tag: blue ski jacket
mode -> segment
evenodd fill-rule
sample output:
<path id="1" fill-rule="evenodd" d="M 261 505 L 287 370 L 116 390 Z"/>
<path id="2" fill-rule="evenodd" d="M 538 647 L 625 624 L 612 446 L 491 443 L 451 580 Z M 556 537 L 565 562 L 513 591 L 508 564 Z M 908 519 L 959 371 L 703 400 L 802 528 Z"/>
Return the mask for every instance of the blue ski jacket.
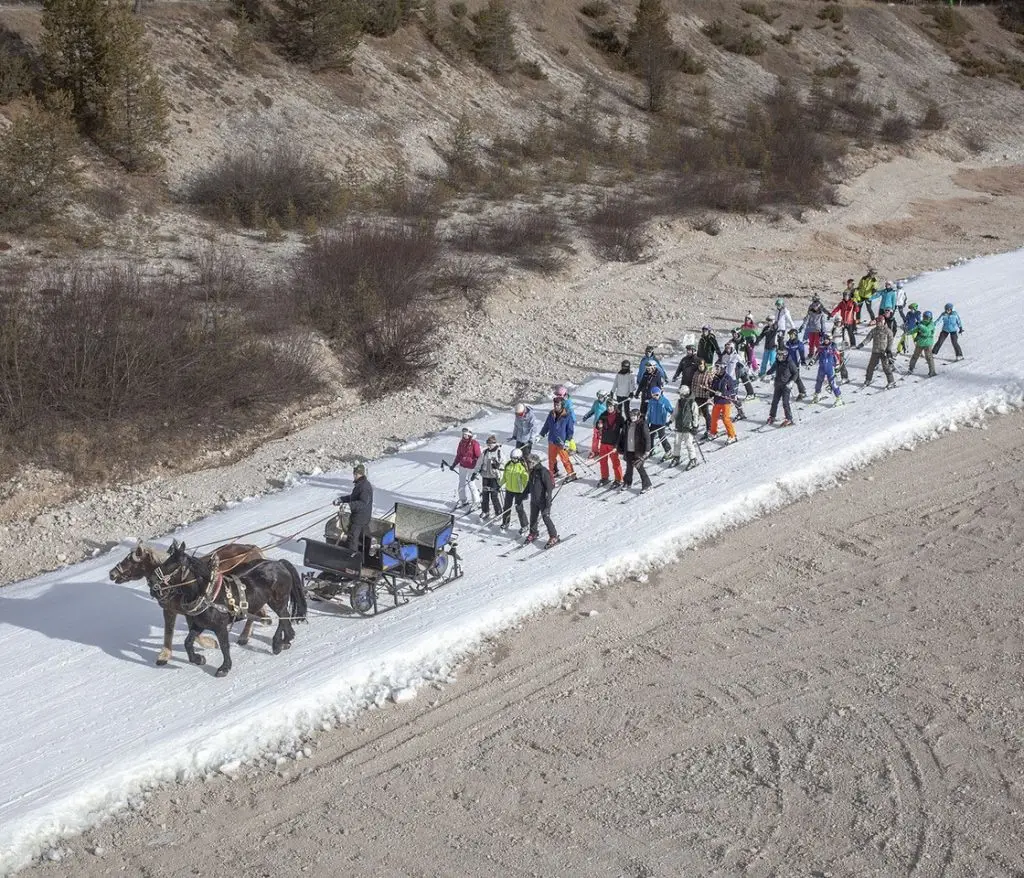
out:
<path id="1" fill-rule="evenodd" d="M 922 312 L 919 310 L 908 310 L 905 315 L 903 327 L 904 331 L 908 333 L 913 331 L 922 319 Z"/>
<path id="2" fill-rule="evenodd" d="M 656 370 L 659 374 L 661 379 L 659 383 L 662 386 L 668 382 L 667 373 L 657 357 L 651 356 L 644 356 L 640 362 L 635 381 L 639 384 L 645 373 L 647 364 L 652 361 L 656 366 Z"/>
<path id="3" fill-rule="evenodd" d="M 673 413 L 674 409 L 670 401 L 663 395 L 656 398 L 652 398 L 648 401 L 647 412 L 647 419 L 650 426 L 663 426 L 668 424 L 670 416 Z"/>
<path id="4" fill-rule="evenodd" d="M 962 323 L 957 312 L 954 310 L 949 312 L 943 311 L 939 316 L 938 321 L 941 330 L 951 334 L 960 332 L 963 328 Z"/>
<path id="5" fill-rule="evenodd" d="M 818 373 L 829 375 L 833 374 L 839 363 L 839 353 L 834 343 L 820 347 L 818 353 Z"/>
<path id="6" fill-rule="evenodd" d="M 539 436 L 548 438 L 549 442 L 558 446 L 564 446 L 574 435 L 574 421 L 568 414 L 569 409 L 563 409 L 562 413 L 558 414 L 553 410 L 549 412 Z"/>
<path id="7" fill-rule="evenodd" d="M 585 423 L 592 418 L 595 418 L 595 423 L 607 410 L 607 404 L 599 401 L 595 400 L 587 414 L 581 419 Z"/>
<path id="8" fill-rule="evenodd" d="M 806 351 L 804 343 L 797 339 L 787 341 L 785 346 L 788 358 L 796 364 L 802 365 L 806 365 Z"/>
<path id="9" fill-rule="evenodd" d="M 879 306 L 879 310 L 882 311 L 886 309 L 890 309 L 894 312 L 896 311 L 897 291 L 894 287 L 886 287 L 876 292 L 872 298 L 876 298 L 880 299 Z"/>

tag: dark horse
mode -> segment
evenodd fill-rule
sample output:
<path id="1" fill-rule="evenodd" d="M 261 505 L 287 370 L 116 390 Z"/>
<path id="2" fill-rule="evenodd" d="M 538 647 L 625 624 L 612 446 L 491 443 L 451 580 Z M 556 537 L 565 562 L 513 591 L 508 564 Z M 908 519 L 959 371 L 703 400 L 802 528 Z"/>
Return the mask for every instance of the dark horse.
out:
<path id="1" fill-rule="evenodd" d="M 253 564 L 240 573 L 224 574 L 218 571 L 217 554 L 202 559 L 186 553 L 184 544 L 173 541 L 167 559 L 154 570 L 155 590 L 164 595 L 177 593 L 182 611 L 188 618 L 189 630 L 184 643 L 190 662 L 201 665 L 205 663 L 204 657 L 195 652 L 194 641 L 202 631 L 211 630 L 216 634 L 224 660 L 215 675 L 224 677 L 232 669 L 228 636 L 230 625 L 247 613 L 256 614 L 267 604 L 278 616 L 278 625 L 272 640 L 273 653 L 277 654 L 290 646 L 295 634 L 292 619 L 305 619 L 307 610 L 306 599 L 301 576 L 293 565 L 288 561 L 266 560 Z"/>
<path id="2" fill-rule="evenodd" d="M 153 575 L 157 567 L 167 559 L 167 553 L 145 546 L 140 539 L 137 546 L 121 561 L 109 571 L 109 578 L 116 583 L 121 584 L 131 581 L 146 579 L 151 595 L 156 598 L 163 611 L 164 621 L 164 642 L 156 662 L 158 666 L 166 665 L 171 657 L 173 636 L 177 615 L 182 614 L 180 596 L 175 591 L 165 595 L 159 595 L 155 589 L 157 582 Z M 255 545 L 230 543 L 218 548 L 214 554 L 219 558 L 219 568 L 222 573 L 238 573 L 264 558 L 261 549 Z M 248 642 L 255 617 L 249 616 L 237 643 L 244 645 Z M 201 646 L 215 647 L 214 641 L 205 637 L 200 639 Z M 269 622 L 269 616 L 261 617 Z"/>

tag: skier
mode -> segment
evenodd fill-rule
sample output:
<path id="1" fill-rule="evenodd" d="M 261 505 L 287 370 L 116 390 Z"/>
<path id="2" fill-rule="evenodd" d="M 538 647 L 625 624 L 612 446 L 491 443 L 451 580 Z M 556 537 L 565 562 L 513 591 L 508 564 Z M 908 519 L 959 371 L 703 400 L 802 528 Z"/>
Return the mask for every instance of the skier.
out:
<path id="1" fill-rule="evenodd" d="M 623 456 L 626 462 L 623 487 L 629 489 L 632 485 L 634 468 L 639 474 L 641 481 L 641 493 L 646 493 L 651 487 L 651 481 L 646 471 L 644 462 L 651 448 L 651 436 L 646 423 L 637 409 L 631 412 L 629 421 L 621 432 L 618 449 Z"/>
<path id="2" fill-rule="evenodd" d="M 897 293 L 896 298 L 896 308 L 901 320 L 905 320 L 907 303 L 907 294 L 905 290 L 905 286 L 903 281 L 897 281 L 896 286 Z"/>
<path id="3" fill-rule="evenodd" d="M 894 333 L 886 323 L 884 315 L 879 315 L 876 320 L 876 325 L 868 332 L 863 341 L 857 347 L 862 349 L 867 342 L 871 340 L 872 346 L 865 376 L 864 387 L 870 386 L 875 369 L 880 364 L 887 380 L 886 390 L 895 387 L 895 380 L 892 363 L 894 357 L 893 350 Z"/>
<path id="4" fill-rule="evenodd" d="M 350 513 L 347 538 L 347 547 L 350 551 L 363 553 L 363 539 L 367 532 L 372 515 L 373 495 L 373 488 L 366 475 L 366 470 L 364 464 L 358 463 L 353 466 L 353 483 L 351 493 L 340 496 L 334 501 L 334 506 L 340 506 L 346 502 L 349 506 Z"/>
<path id="5" fill-rule="evenodd" d="M 551 548 L 560 541 L 554 524 L 550 516 L 550 512 L 554 495 L 554 483 L 551 475 L 541 464 L 541 457 L 536 454 L 531 454 L 528 459 L 529 476 L 527 489 L 530 497 L 530 509 L 529 532 L 526 538 L 526 543 L 533 543 L 539 535 L 538 518 L 543 519 L 549 538 L 544 548 Z"/>
<path id="6" fill-rule="evenodd" d="M 805 356 L 804 346 L 798 337 L 797 330 L 793 329 L 789 331 L 786 346 L 787 356 L 797 368 L 795 379 L 794 378 L 798 390 L 797 401 L 803 400 L 806 396 L 806 390 L 800 374 L 799 367 L 806 366 L 808 362 Z"/>
<path id="7" fill-rule="evenodd" d="M 903 321 L 903 331 L 896 349 L 896 353 L 906 353 L 907 340 L 912 338 L 913 331 L 920 322 L 922 316 L 918 304 L 915 302 L 910 304 Z"/>
<path id="8" fill-rule="evenodd" d="M 663 451 L 663 460 L 670 456 L 671 446 L 666 434 L 670 417 L 674 410 L 670 401 L 662 395 L 661 387 L 654 387 L 651 391 L 651 397 L 648 404 L 646 415 L 651 435 L 651 449 L 652 453 L 656 444 L 660 441 Z"/>
<path id="9" fill-rule="evenodd" d="M 691 384 L 691 390 L 696 404 L 705 422 L 705 429 L 702 439 L 706 440 L 710 437 L 711 417 L 711 402 L 713 395 L 712 384 L 713 374 L 706 362 L 702 359 Z"/>
<path id="10" fill-rule="evenodd" d="M 634 396 L 640 397 L 640 411 L 645 416 L 653 388 L 656 387 L 660 388 L 663 380 L 663 373 L 658 371 L 657 363 L 650 361 L 646 365 L 643 377 L 639 380 Z"/>
<path id="11" fill-rule="evenodd" d="M 511 437 L 515 444 L 515 448 L 521 451 L 524 456 L 528 456 L 531 452 L 536 428 L 534 416 L 532 408 L 523 403 L 518 403 L 514 410 L 514 423 Z"/>
<path id="12" fill-rule="evenodd" d="M 892 309 L 886 308 L 880 312 L 885 324 L 891 331 L 895 339 L 898 329 L 897 321 Z"/>
<path id="13" fill-rule="evenodd" d="M 940 334 L 932 350 L 933 355 L 938 353 L 948 335 L 954 348 L 956 362 L 964 358 L 959 343 L 959 334 L 963 332 L 962 322 L 952 303 L 946 303 L 943 311 L 939 318 Z"/>
<path id="14" fill-rule="evenodd" d="M 891 280 L 886 280 L 883 289 L 874 293 L 872 299 L 879 298 L 879 314 L 888 309 L 895 312 L 897 301 L 897 291 Z"/>
<path id="15" fill-rule="evenodd" d="M 711 417 L 710 434 L 711 439 L 717 438 L 717 431 L 720 419 L 724 424 L 727 435 L 727 444 L 731 444 L 737 441 L 736 432 L 730 414 L 730 405 L 736 401 L 736 383 L 721 364 L 716 366 L 712 386 L 714 393 L 714 404 Z"/>
<path id="16" fill-rule="evenodd" d="M 837 320 L 834 324 L 831 336 L 832 344 L 836 351 L 838 359 L 837 371 L 838 371 L 841 379 L 841 383 L 850 383 L 841 329 L 841 325 Z"/>
<path id="17" fill-rule="evenodd" d="M 932 349 L 935 339 L 936 325 L 933 321 L 932 311 L 925 311 L 920 321 L 909 335 L 915 340 L 915 349 L 911 357 L 908 369 L 908 374 L 912 373 L 919 358 L 923 354 L 929 369 L 927 377 L 935 377 L 937 374 L 935 369 Z"/>
<path id="18" fill-rule="evenodd" d="M 736 371 L 736 376 L 737 390 L 739 382 L 743 384 L 745 392 L 744 400 L 753 399 L 755 395 L 752 379 L 752 375 L 745 362 L 741 361 L 737 364 Z M 737 413 L 736 420 L 745 420 L 746 416 L 743 409 L 742 400 L 737 396 L 735 403 Z"/>
<path id="19" fill-rule="evenodd" d="M 502 462 L 502 451 L 495 434 L 487 436 L 486 444 L 476 464 L 476 471 L 472 478 L 481 477 L 482 485 L 481 517 L 485 522 L 491 515 L 489 508 L 493 504 L 493 514 L 496 518 L 501 511 L 500 492 L 500 481 Z"/>
<path id="20" fill-rule="evenodd" d="M 464 507 L 475 508 L 478 502 L 478 497 L 476 489 L 473 483 L 479 459 L 482 452 L 479 443 L 475 440 L 473 431 L 468 427 L 464 427 L 462 431 L 462 437 L 457 447 L 455 458 L 455 464 L 459 476 L 458 493 L 459 502 L 458 507 Z"/>
<path id="21" fill-rule="evenodd" d="M 775 300 L 775 312 L 772 318 L 779 332 L 787 333 L 789 329 L 796 328 L 796 325 L 788 309 L 785 304 L 785 300 L 780 297 Z"/>
<path id="22" fill-rule="evenodd" d="M 641 383 L 645 374 L 648 364 L 653 363 L 657 371 L 660 386 L 668 382 L 667 373 L 655 354 L 655 346 L 649 344 L 645 349 L 644 355 L 641 359 L 636 376 L 637 385 Z"/>
<path id="23" fill-rule="evenodd" d="M 832 342 L 831 336 L 825 335 L 822 339 L 818 362 L 818 371 L 815 386 L 815 392 L 811 402 L 818 403 L 822 386 L 827 381 L 830 389 L 836 398 L 835 405 L 843 405 L 839 383 L 836 378 L 835 373 L 836 368 L 839 364 L 840 355 L 836 347 Z"/>
<path id="24" fill-rule="evenodd" d="M 769 314 L 766 318 L 764 326 L 757 338 L 758 343 L 763 340 L 764 344 L 763 355 L 760 366 L 759 374 L 763 378 L 776 360 L 778 343 L 781 336 L 780 329 L 773 315 Z"/>
<path id="25" fill-rule="evenodd" d="M 585 423 L 593 417 L 596 421 L 592 432 L 590 458 L 596 457 L 600 439 L 597 423 L 600 418 L 608 408 L 608 404 L 610 400 L 610 394 L 603 391 L 598 391 L 595 397 L 595 400 L 590 409 L 581 420 Z"/>
<path id="26" fill-rule="evenodd" d="M 709 368 L 715 363 L 716 359 L 722 356 L 722 352 L 717 339 L 709 325 L 703 325 L 697 347 L 697 354 L 706 363 Z"/>
<path id="27" fill-rule="evenodd" d="M 842 299 L 836 307 L 829 313 L 829 317 L 835 317 L 839 315 L 844 330 L 848 336 L 850 345 L 854 345 L 857 343 L 856 336 L 856 329 L 859 318 L 857 305 L 853 300 L 849 291 L 844 291 Z"/>
<path id="28" fill-rule="evenodd" d="M 568 443 L 573 440 L 573 421 L 567 411 L 563 400 L 556 396 L 553 400 L 552 407 L 540 432 L 541 438 L 548 438 L 548 466 L 552 477 L 557 477 L 557 467 L 559 460 L 564 465 L 567 473 L 565 479 L 566 483 L 577 479 L 569 454 Z"/>
<path id="29" fill-rule="evenodd" d="M 674 422 L 676 433 L 671 461 L 673 465 L 678 465 L 681 461 L 681 450 L 684 443 L 688 454 L 687 470 L 694 468 L 697 464 L 697 450 L 695 438 L 697 433 L 700 417 L 693 395 L 688 387 L 682 386 L 679 391 L 680 395 L 676 409 Z"/>
<path id="30" fill-rule="evenodd" d="M 520 534 L 525 535 L 528 531 L 528 522 L 524 507 L 524 501 L 527 496 L 527 487 L 529 479 L 529 472 L 524 460 L 523 450 L 516 448 L 510 453 L 510 460 L 502 472 L 501 479 L 501 484 L 505 492 L 501 525 L 502 529 L 508 529 L 510 525 L 511 509 L 515 506 L 520 528 Z"/>
<path id="31" fill-rule="evenodd" d="M 689 388 L 692 382 L 694 375 L 697 371 L 700 359 L 693 344 L 687 344 L 685 348 L 685 354 L 681 359 L 673 375 L 673 381 L 678 379 L 681 387 Z"/>
<path id="32" fill-rule="evenodd" d="M 604 487 L 609 481 L 609 459 L 614 477 L 613 487 L 617 488 L 622 486 L 623 480 L 621 461 L 618 452 L 618 448 L 621 435 L 625 427 L 625 420 L 616 408 L 609 408 L 598 420 L 595 430 L 601 436 L 597 447 L 601 478 L 597 484 Z"/>
<path id="33" fill-rule="evenodd" d="M 630 400 L 635 394 L 637 387 L 637 382 L 632 372 L 629 360 L 622 360 L 620 370 L 615 376 L 613 383 L 612 392 L 615 404 L 618 408 L 621 416 L 625 419 L 629 417 L 630 407 Z"/>
<path id="34" fill-rule="evenodd" d="M 860 322 L 862 314 L 862 308 L 866 307 L 871 321 L 876 318 L 872 308 L 871 301 L 877 291 L 877 277 L 874 269 L 869 268 L 867 272 L 859 281 L 852 299 L 856 307 L 856 322 Z M 855 345 L 855 340 L 850 342 Z"/>
<path id="35" fill-rule="evenodd" d="M 799 378 L 799 367 L 795 361 L 789 357 L 784 357 L 776 362 L 767 374 L 774 374 L 774 389 L 767 424 L 775 423 L 780 400 L 782 404 L 785 417 L 780 426 L 791 426 L 794 422 L 791 406 L 791 391 L 790 384 Z"/>
<path id="36" fill-rule="evenodd" d="M 808 345 L 807 353 L 811 363 L 815 362 L 821 336 L 827 332 L 827 314 L 819 297 L 816 294 L 813 298 L 803 321 L 803 333 Z"/>

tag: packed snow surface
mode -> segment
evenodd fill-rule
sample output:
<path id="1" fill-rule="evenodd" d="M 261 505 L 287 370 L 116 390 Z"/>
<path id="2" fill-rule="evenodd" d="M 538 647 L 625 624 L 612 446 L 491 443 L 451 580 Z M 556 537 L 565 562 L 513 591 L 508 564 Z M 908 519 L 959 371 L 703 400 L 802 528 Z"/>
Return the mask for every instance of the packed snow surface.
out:
<path id="1" fill-rule="evenodd" d="M 59 840 L 126 806 L 153 784 L 219 771 L 232 774 L 257 757 L 302 757 L 305 738 L 374 705 L 407 700 L 426 680 L 447 680 L 461 657 L 487 637 L 576 590 L 633 576 L 641 589 L 646 569 L 666 563 L 702 539 L 834 483 L 839 476 L 888 452 L 1023 404 L 1024 362 L 1002 344 L 1007 316 L 1024 314 L 1024 250 L 976 260 L 908 283 L 909 298 L 938 315 L 946 301 L 954 302 L 968 330 L 962 340 L 968 359 L 953 365 L 949 341 L 939 355 L 939 378 L 924 381 L 925 362 L 893 392 L 859 391 L 867 350 L 850 355 L 852 384 L 843 386 L 844 398 L 856 404 L 833 410 L 831 401 L 798 409 L 796 428 L 750 431 L 764 421 L 770 385 L 762 384 L 735 446 L 704 445 L 708 460 L 690 473 L 649 466 L 658 490 L 643 497 L 596 491 L 596 473 L 579 466 L 581 480 L 559 491 L 552 513 L 561 535 L 575 539 L 548 552 L 532 545 L 509 552 L 516 540 L 473 515 L 456 521 L 465 577 L 376 617 L 358 617 L 333 604 L 311 602 L 309 625 L 299 625 L 292 650 L 273 657 L 268 646 L 273 628 L 258 628 L 250 647 L 233 647 L 233 671 L 216 680 L 217 652 L 200 668 L 185 661 L 181 620 L 172 664 L 154 667 L 162 636 L 162 616 L 143 583 L 115 586 L 107 572 L 134 545 L 134 535 L 108 554 L 0 591 L 0 704 L 0 873 L 16 870 Z M 241 503 L 175 534 L 196 549 L 239 539 L 265 546 L 284 540 L 269 554 L 302 563 L 301 536 L 319 537 L 332 500 L 351 486 L 348 472 L 304 476 L 279 493 Z M 388 511 L 396 499 L 447 510 L 455 499 L 456 476 L 439 466 L 452 458 L 458 435 L 451 432 L 402 447 L 400 452 L 370 465 L 377 515 Z M 480 440 L 493 432 L 506 441 L 511 429 L 511 413 L 482 414 L 472 425 Z M 612 376 L 598 375 L 573 392 L 578 419 Z M 577 424 L 577 439 L 585 455 L 590 439 L 590 425 Z M 955 463 L 935 478 L 955 478 Z M 789 303 L 798 321 L 805 303 Z M 814 368 L 803 371 L 805 383 L 813 384 Z"/>

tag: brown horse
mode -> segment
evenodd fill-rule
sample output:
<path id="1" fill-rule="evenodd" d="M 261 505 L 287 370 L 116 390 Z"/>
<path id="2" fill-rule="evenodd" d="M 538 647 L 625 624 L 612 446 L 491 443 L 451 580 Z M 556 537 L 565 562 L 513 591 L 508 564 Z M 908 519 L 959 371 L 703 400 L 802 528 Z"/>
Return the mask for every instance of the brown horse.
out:
<path id="1" fill-rule="evenodd" d="M 278 617 L 278 626 L 272 640 L 273 653 L 278 654 L 289 647 L 296 634 L 291 620 L 304 620 L 307 614 L 306 598 L 302 578 L 293 564 L 284 560 L 263 560 L 250 565 L 243 571 L 225 575 L 220 571 L 217 553 L 202 559 L 188 554 L 184 545 L 173 541 L 166 560 L 154 571 L 155 589 L 161 594 L 179 593 L 182 611 L 188 616 L 189 630 L 184 645 L 190 661 L 198 665 L 205 665 L 205 658 L 194 651 L 194 641 L 205 630 L 215 631 L 224 661 L 216 672 L 216 677 L 224 677 L 232 667 L 228 634 L 230 625 L 247 611 L 256 612 L 268 604 Z"/>
<path id="2" fill-rule="evenodd" d="M 172 653 L 172 641 L 178 615 L 182 614 L 180 594 L 175 592 L 165 595 L 158 594 L 154 587 L 153 573 L 161 563 L 167 560 L 167 553 L 145 546 L 140 539 L 137 546 L 121 561 L 109 571 L 109 578 L 117 584 L 146 579 L 151 595 L 156 598 L 163 611 L 164 619 L 164 643 L 156 662 L 158 666 L 167 665 Z M 265 559 L 261 549 L 254 545 L 229 543 L 216 550 L 221 573 L 240 572 L 256 562 Z M 259 616 L 248 616 L 238 642 L 241 646 L 247 644 L 255 620 L 270 621 L 265 611 Z M 211 639 L 204 637 L 200 642 L 205 648 L 213 648 L 217 643 Z"/>

